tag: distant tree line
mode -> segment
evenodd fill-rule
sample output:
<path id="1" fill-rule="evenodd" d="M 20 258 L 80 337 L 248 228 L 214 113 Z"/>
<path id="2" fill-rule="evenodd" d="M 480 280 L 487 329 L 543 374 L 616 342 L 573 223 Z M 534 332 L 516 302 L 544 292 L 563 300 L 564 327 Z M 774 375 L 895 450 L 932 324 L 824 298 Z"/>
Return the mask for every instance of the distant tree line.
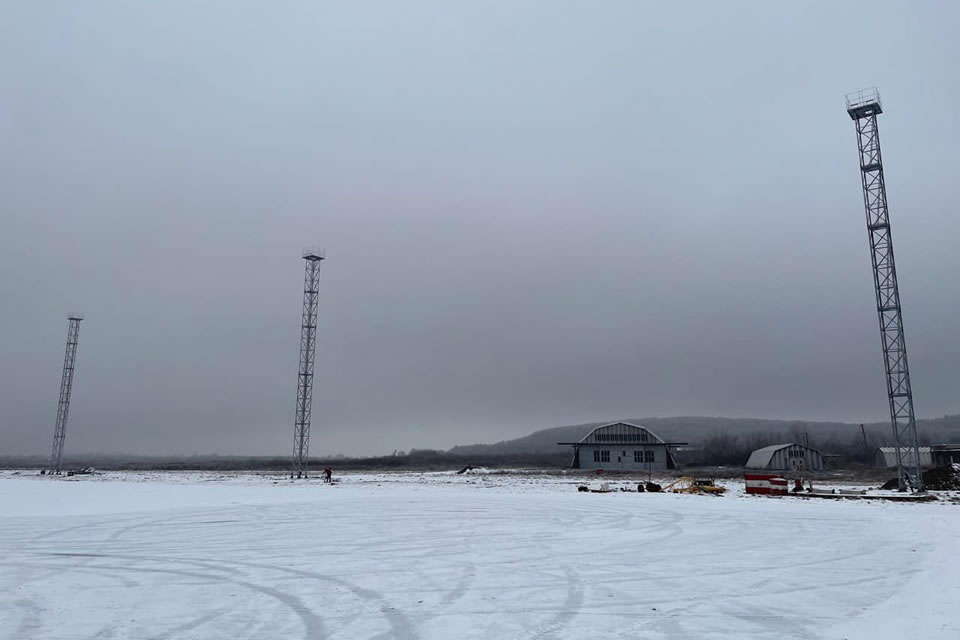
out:
<path id="1" fill-rule="evenodd" d="M 680 462 L 689 466 L 743 466 L 753 451 L 771 445 L 792 442 L 809 446 L 827 455 L 838 455 L 853 463 L 873 464 L 877 449 L 882 446 L 894 446 L 892 434 L 888 437 L 881 435 L 875 430 L 857 431 L 853 433 L 812 434 L 804 429 L 804 423 L 794 423 L 788 431 L 754 431 L 738 434 L 726 429 L 717 429 L 688 451 L 679 453 Z M 917 437 L 920 445 L 925 446 L 945 441 L 942 437 L 938 438 L 920 430 Z M 948 435 L 947 440 L 960 443 L 960 430 Z"/>
<path id="2" fill-rule="evenodd" d="M 774 444 L 793 442 L 809 445 L 825 454 L 837 454 L 852 463 L 872 464 L 878 446 L 892 446 L 892 435 L 887 425 L 867 424 L 863 433 L 856 425 L 795 422 L 697 418 L 663 419 L 664 429 L 659 435 L 676 442 L 678 435 L 691 444 L 674 451 L 680 467 L 743 467 L 753 450 Z M 544 430 L 514 441 L 454 448 L 448 451 L 429 449 L 398 450 L 386 456 L 352 457 L 341 455 L 317 456 L 309 459 L 310 468 L 319 471 L 328 465 L 337 470 L 457 470 L 468 465 L 495 468 L 521 468 L 562 469 L 570 466 L 573 456 L 570 447 L 557 446 L 557 442 L 578 440 L 589 431 L 590 425 Z M 191 456 L 67 455 L 63 464 L 70 469 L 93 467 L 104 470 L 262 471 L 285 472 L 291 468 L 290 457 L 223 456 L 214 454 Z M 944 418 L 918 421 L 918 437 L 922 445 L 960 441 L 960 416 L 944 416 Z M 45 456 L 0 456 L 0 467 L 11 469 L 42 469 L 48 464 Z M 705 427 L 697 433 L 675 433 L 680 422 Z M 748 428 L 759 425 L 780 424 L 780 428 Z"/>
<path id="3" fill-rule="evenodd" d="M 433 449 L 413 449 L 406 453 L 398 451 L 391 455 L 370 457 L 349 457 L 341 455 L 309 458 L 309 469 L 319 473 L 327 465 L 338 471 L 391 470 L 431 471 L 444 470 L 458 470 L 467 465 L 494 468 L 562 468 L 568 465 L 572 457 L 570 451 L 563 450 L 545 453 L 496 454 L 465 456 Z M 258 457 L 206 455 L 183 457 L 151 457 L 91 454 L 64 457 L 64 468 L 73 470 L 93 467 L 100 470 L 159 471 L 250 471 L 285 472 L 290 470 L 291 462 L 289 457 Z M 41 469 L 47 466 L 48 458 L 39 456 L 0 456 L 0 468 L 13 469 Z"/>

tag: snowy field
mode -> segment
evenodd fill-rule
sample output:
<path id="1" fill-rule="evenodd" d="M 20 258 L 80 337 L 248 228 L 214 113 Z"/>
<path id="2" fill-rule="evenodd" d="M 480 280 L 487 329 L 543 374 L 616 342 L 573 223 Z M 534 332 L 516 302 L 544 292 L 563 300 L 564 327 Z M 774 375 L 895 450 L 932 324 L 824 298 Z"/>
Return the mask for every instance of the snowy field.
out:
<path id="1" fill-rule="evenodd" d="M 180 474 L 119 474 L 55 480 L 0 471 L 0 638 L 15 640 L 413 638 L 433 639 L 500 638 L 807 639 L 960 638 L 960 505 L 860 503 L 743 496 L 738 489 L 722 497 L 630 493 L 584 494 L 576 492 L 577 479 L 526 474 L 411 474 L 347 475 L 334 487 L 252 475 Z"/>

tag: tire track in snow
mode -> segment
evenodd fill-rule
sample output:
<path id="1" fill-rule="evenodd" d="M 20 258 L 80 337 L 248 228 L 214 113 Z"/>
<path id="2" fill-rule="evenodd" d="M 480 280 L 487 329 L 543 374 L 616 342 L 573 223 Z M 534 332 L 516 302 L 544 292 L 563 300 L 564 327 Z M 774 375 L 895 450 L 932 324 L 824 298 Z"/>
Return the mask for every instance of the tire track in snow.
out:
<path id="1" fill-rule="evenodd" d="M 42 617 L 43 608 L 34 601 L 25 599 L 18 599 L 12 603 L 23 612 L 21 620 L 11 638 L 31 638 L 35 636 L 32 631 L 38 627 L 36 620 Z"/>
<path id="2" fill-rule="evenodd" d="M 476 566 L 472 563 L 464 566 L 462 574 L 454 587 L 441 598 L 441 604 L 445 606 L 450 606 L 463 597 L 469 589 L 470 585 L 474 582 L 476 571 Z"/>
<path id="3" fill-rule="evenodd" d="M 232 561 L 228 563 L 235 566 L 243 566 L 276 571 L 320 581 L 328 582 L 345 588 L 363 600 L 369 602 L 376 602 L 391 627 L 391 634 L 385 637 L 406 640 L 415 640 L 418 636 L 411 622 L 406 615 L 390 604 L 382 594 L 372 589 L 361 587 L 340 578 L 336 578 L 311 571 L 260 563 L 254 563 L 242 561 Z"/>
<path id="4" fill-rule="evenodd" d="M 148 640 L 168 640 L 173 637 L 180 634 L 197 628 L 227 613 L 228 609 L 223 609 L 205 614 L 195 619 L 177 626 L 163 633 L 151 636 Z"/>
<path id="5" fill-rule="evenodd" d="M 304 629 L 304 640 L 324 640 L 327 636 L 324 624 L 319 615 L 294 595 L 271 587 L 267 587 L 243 580 L 239 580 L 210 573 L 130 566 L 114 566 L 96 564 L 62 567 L 54 565 L 35 565 L 57 571 L 83 572 L 101 575 L 105 573 L 124 572 L 161 574 L 203 579 L 212 583 L 228 583 L 243 587 L 267 596 L 279 602 L 294 613 L 302 622 Z M 160 561 L 172 561 L 172 559 L 164 559 Z"/>
<path id="6" fill-rule="evenodd" d="M 76 530 L 97 528 L 115 523 L 128 523 L 111 532 L 104 542 L 109 546 L 114 546 L 122 539 L 139 530 L 153 531 L 160 527 L 174 526 L 179 534 L 194 540 L 198 525 L 222 524 L 222 520 L 211 521 L 211 511 L 205 510 L 201 512 L 190 512 L 179 517 L 144 517 L 122 518 L 71 526 L 57 531 L 51 531 L 40 538 L 46 538 Z M 387 602 L 383 595 L 373 590 L 360 587 L 342 579 L 323 575 L 313 572 L 301 571 L 273 565 L 247 563 L 243 565 L 288 573 L 341 586 L 365 602 L 375 602 L 390 626 L 392 637 L 413 639 L 417 637 L 412 625 L 405 615 Z M 76 571 L 99 558 L 111 558 L 129 561 L 179 562 L 209 568 L 236 575 L 243 573 L 228 562 L 200 562 L 160 556 L 149 557 L 108 553 L 60 553 L 46 554 L 81 559 L 70 568 Z M 57 574 L 57 569 L 40 574 L 36 579 L 41 579 Z M 219 514 L 235 511 L 235 507 L 215 510 Z M 94 544 L 98 550 L 103 549 L 104 544 Z M 190 520 L 197 517 L 205 519 L 200 521 Z M 306 622 L 308 628 L 314 623 Z M 144 571 L 160 572 L 153 569 Z M 234 580 L 238 585 L 243 582 Z M 318 615 L 311 611 L 309 615 Z M 148 535 L 148 542 L 153 539 Z M 113 575 L 104 577 L 117 578 Z M 411 540 L 417 537 L 412 535 Z"/>
<path id="7" fill-rule="evenodd" d="M 120 518 L 112 518 L 104 520 L 95 520 L 59 529 L 50 530 L 30 537 L 30 542 L 42 541 L 53 537 L 57 537 L 70 532 L 78 530 L 93 530 L 97 528 L 118 523 L 142 520 L 146 517 L 141 515 L 135 516 L 127 516 Z"/>
<path id="8" fill-rule="evenodd" d="M 584 590 L 583 583 L 578 573 L 571 566 L 563 566 L 567 582 L 567 592 L 565 600 L 560 610 L 549 622 L 532 633 L 529 640 L 539 640 L 552 637 L 562 637 L 557 635 L 566 629 L 570 622 L 580 613 L 584 600 Z"/>
<path id="9" fill-rule="evenodd" d="M 50 544 L 49 540 L 74 531 L 95 532 L 100 528 L 119 523 L 144 520 L 146 516 L 141 515 L 131 517 L 127 516 L 120 518 L 111 518 L 103 520 L 95 520 L 67 527 L 47 531 L 31 536 L 20 541 L 15 550 L 22 553 L 26 550 L 36 547 L 38 542 L 42 544 Z M 56 575 L 56 572 L 35 572 L 26 572 L 25 576 L 19 580 L 18 587 L 33 582 L 41 581 Z M 83 546 L 97 543 L 95 541 L 81 539 L 70 542 L 73 544 Z M 90 560 L 82 559 L 76 564 L 86 564 Z M 62 548 L 62 543 L 58 543 L 57 548 Z M 82 557 L 80 553 L 76 556 Z"/>
<path id="10" fill-rule="evenodd" d="M 315 572 L 269 564 L 240 561 L 221 561 L 199 560 L 188 558 L 160 556 L 137 556 L 113 554 L 96 554 L 96 556 L 116 560 L 161 563 L 172 563 L 211 569 L 234 574 L 238 573 L 237 567 L 247 567 L 268 570 L 330 583 L 344 588 L 366 602 L 375 602 L 387 620 L 391 628 L 391 638 L 397 638 L 413 640 L 418 637 L 409 619 L 386 600 L 382 593 L 367 588 L 358 586 L 341 578 L 326 576 Z M 253 584 L 209 574 L 194 574 L 188 575 L 200 575 L 245 586 Z M 143 569 L 143 571 L 159 573 L 164 572 L 173 573 L 175 570 Z M 317 614 L 301 603 L 303 609 L 310 611 L 313 615 Z M 299 600 L 296 596 L 285 594 L 291 598 Z M 83 568 L 92 568 L 97 565 L 87 565 Z M 57 556 L 65 554 L 45 554 Z M 264 586 L 257 589 L 270 589 Z"/>

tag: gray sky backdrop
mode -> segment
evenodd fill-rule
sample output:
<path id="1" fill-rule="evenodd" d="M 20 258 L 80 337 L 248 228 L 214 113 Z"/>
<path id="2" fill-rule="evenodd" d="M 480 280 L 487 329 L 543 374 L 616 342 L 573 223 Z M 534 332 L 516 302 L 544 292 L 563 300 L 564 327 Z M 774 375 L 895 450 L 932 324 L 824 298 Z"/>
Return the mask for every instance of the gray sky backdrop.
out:
<path id="1" fill-rule="evenodd" d="M 324 246 L 312 453 L 365 454 L 499 440 L 548 426 L 627 416 L 692 414 L 866 421 L 886 418 L 886 401 L 853 128 L 842 103 L 845 92 L 877 84 L 886 100 L 881 131 L 918 415 L 959 412 L 960 359 L 956 189 L 960 4 L 947 2 L 428 2 L 0 2 L 0 452 L 46 453 L 51 441 L 68 311 L 84 311 L 66 451 L 288 454 L 292 444 L 304 246 Z"/>

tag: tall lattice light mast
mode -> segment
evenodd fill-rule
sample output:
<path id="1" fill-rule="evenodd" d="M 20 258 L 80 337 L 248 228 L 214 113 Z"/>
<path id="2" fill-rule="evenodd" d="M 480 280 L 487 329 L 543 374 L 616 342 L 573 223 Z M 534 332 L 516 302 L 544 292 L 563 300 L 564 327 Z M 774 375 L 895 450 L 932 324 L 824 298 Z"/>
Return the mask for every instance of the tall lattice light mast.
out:
<path id="1" fill-rule="evenodd" d="M 308 469 L 309 439 L 310 435 L 318 305 L 318 292 L 320 273 L 320 264 L 324 259 L 323 251 L 316 249 L 307 249 L 303 255 L 305 262 L 304 290 L 300 347 L 300 359 L 298 380 L 291 478 L 307 477 Z"/>
<path id="2" fill-rule="evenodd" d="M 59 397 L 53 445 L 49 465 L 49 473 L 54 474 L 60 474 L 63 449 L 75 368 L 75 364 L 80 324 L 83 316 L 77 315 L 71 315 L 68 319 L 68 326 L 66 348 Z"/>
<path id="3" fill-rule="evenodd" d="M 922 490 L 922 476 L 911 386 L 901 312 L 901 308 L 885 187 L 877 119 L 882 110 L 879 92 L 874 88 L 847 95 L 847 111 L 856 126 L 865 209 L 887 383 L 888 397 L 898 465 L 899 490 L 904 491 L 910 486 L 915 490 Z"/>

